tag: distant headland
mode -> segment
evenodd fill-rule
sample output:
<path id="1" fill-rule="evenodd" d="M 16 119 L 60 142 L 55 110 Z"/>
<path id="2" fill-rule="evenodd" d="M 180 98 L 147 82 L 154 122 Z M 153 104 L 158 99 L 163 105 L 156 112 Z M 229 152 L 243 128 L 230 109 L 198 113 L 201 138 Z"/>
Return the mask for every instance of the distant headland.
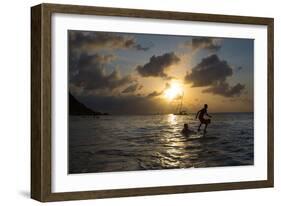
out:
<path id="1" fill-rule="evenodd" d="M 109 115 L 108 113 L 98 112 L 99 111 L 94 111 L 91 109 L 87 107 L 76 99 L 70 92 L 69 94 L 69 100 L 68 98 L 69 106 L 69 115 Z"/>

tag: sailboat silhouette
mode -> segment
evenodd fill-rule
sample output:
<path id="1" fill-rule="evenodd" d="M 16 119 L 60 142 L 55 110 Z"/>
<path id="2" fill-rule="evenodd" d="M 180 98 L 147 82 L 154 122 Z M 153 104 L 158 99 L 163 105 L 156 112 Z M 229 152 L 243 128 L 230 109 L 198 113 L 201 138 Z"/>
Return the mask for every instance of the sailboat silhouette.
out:
<path id="1" fill-rule="evenodd" d="M 183 103 L 184 91 L 181 96 L 181 98 L 180 102 L 177 107 L 175 112 L 174 115 L 187 115 L 188 114 L 187 111 L 183 110 L 182 109 Z"/>

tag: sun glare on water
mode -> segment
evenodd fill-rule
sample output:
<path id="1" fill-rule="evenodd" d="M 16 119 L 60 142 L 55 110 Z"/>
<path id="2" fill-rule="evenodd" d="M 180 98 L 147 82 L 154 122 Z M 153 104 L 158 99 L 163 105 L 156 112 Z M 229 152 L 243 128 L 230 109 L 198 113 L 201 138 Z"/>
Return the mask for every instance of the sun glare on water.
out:
<path id="1" fill-rule="evenodd" d="M 173 82 L 169 84 L 171 85 L 164 91 L 164 95 L 166 99 L 167 98 L 169 100 L 173 100 L 178 97 L 182 95 L 183 91 L 182 86 L 177 82 Z"/>

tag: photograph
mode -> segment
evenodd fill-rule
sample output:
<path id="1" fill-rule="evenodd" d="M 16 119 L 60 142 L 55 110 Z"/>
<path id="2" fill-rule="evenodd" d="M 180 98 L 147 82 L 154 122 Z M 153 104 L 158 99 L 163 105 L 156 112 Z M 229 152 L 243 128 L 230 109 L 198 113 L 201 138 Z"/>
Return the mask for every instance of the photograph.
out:
<path id="1" fill-rule="evenodd" d="M 172 169 L 220 167 L 254 165 L 254 39 L 201 36 L 188 36 L 161 34 L 127 33 L 93 31 L 67 30 L 68 48 L 68 174 Z"/>
<path id="2" fill-rule="evenodd" d="M 43 202 L 158 195 L 265 188 L 274 187 L 274 18 L 270 17 L 236 15 L 204 12 L 160 10 L 124 7 L 103 7 L 87 5 L 76 5 L 44 3 L 31 7 L 31 131 L 30 178 L 31 198 Z"/>

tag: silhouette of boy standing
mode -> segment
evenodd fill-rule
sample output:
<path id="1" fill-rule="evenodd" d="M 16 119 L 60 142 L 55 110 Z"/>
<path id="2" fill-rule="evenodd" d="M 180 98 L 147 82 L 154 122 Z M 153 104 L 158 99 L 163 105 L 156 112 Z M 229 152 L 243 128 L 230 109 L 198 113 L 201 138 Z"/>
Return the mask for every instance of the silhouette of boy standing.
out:
<path id="1" fill-rule="evenodd" d="M 210 125 L 211 121 L 210 119 L 206 119 L 205 120 L 204 115 L 206 115 L 211 118 L 211 114 L 210 116 L 207 112 L 208 106 L 209 105 L 205 104 L 203 109 L 199 110 L 196 115 L 196 119 L 195 117 L 196 120 L 199 114 L 199 116 L 200 124 L 198 128 L 198 131 L 200 131 L 200 128 L 202 124 L 205 124 L 204 132 L 206 132 L 206 130 L 209 123 Z"/>

